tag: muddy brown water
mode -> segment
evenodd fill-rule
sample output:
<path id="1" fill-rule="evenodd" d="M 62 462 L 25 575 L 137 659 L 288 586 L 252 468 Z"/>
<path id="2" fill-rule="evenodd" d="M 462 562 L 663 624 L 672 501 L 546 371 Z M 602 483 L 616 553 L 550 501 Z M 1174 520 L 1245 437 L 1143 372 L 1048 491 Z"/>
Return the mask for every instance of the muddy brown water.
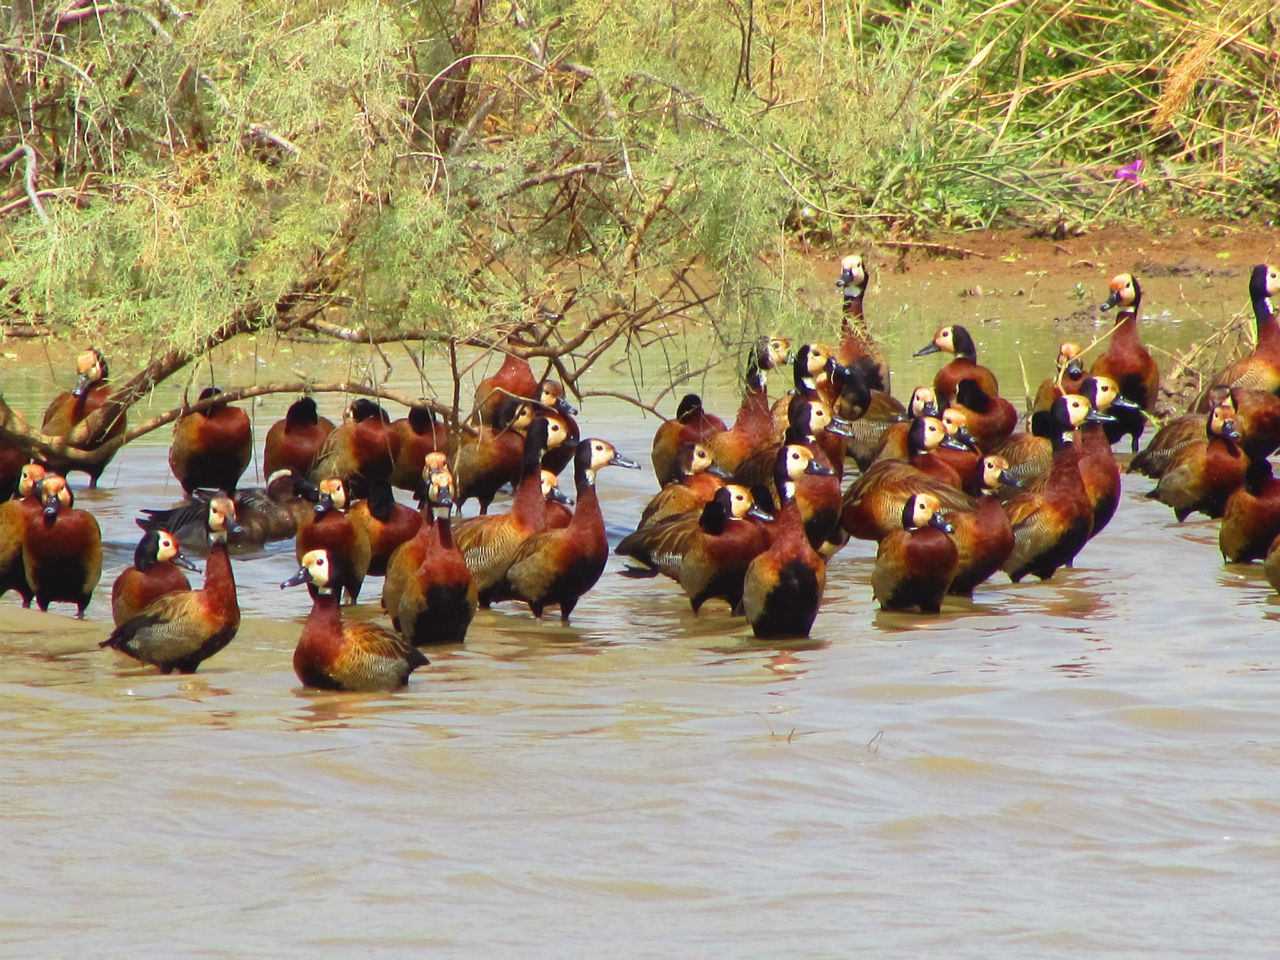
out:
<path id="1" fill-rule="evenodd" d="M 93 492 L 73 476 L 80 504 L 99 516 L 107 543 L 104 578 L 85 622 L 0 601 L 0 774 L 5 863 L 0 891 L 0 955 L 16 957 L 653 957 L 1273 956 L 1280 926 L 1270 902 L 1280 868 L 1280 707 L 1276 694 L 1280 603 L 1257 567 L 1223 566 L 1212 521 L 1174 522 L 1169 510 L 1141 498 L 1149 482 L 1129 477 L 1113 524 L 1050 582 L 1012 585 L 1002 576 L 936 616 L 878 613 L 867 584 L 875 546 L 855 541 L 831 562 L 827 594 L 809 640 L 763 644 L 720 607 L 694 617 L 674 584 L 625 578 L 614 561 L 566 628 L 509 605 L 478 615 L 464 647 L 440 648 L 401 694 L 340 696 L 301 689 L 289 661 L 309 601 L 277 585 L 296 569 L 289 543 L 234 560 L 245 619 L 234 642 L 192 677 L 164 676 L 97 647 L 109 626 L 109 582 L 131 558 L 138 509 L 174 501 L 163 430 L 125 450 Z M 867 308 L 891 352 L 897 394 L 931 378 L 939 358 L 909 359 L 940 322 L 968 323 L 1008 393 L 1019 393 L 1022 360 L 1035 387 L 1063 338 L 1090 339 L 1091 320 L 1050 321 L 1071 312 L 1076 282 L 1096 304 L 1117 265 L 1076 267 L 1019 297 L 1015 270 L 1004 295 L 956 296 L 975 266 L 936 266 L 932 275 L 882 273 Z M 1241 271 L 1230 277 L 1148 280 L 1146 337 L 1175 351 L 1246 305 Z M 63 385 L 72 343 L 45 348 L 8 343 L 2 367 L 7 400 L 35 412 Z M 311 350 L 262 342 L 223 356 L 219 374 L 305 368 L 342 377 L 369 360 L 358 348 Z M 646 463 L 655 421 L 620 402 L 596 398 L 583 404 L 582 428 Z M 652 473 L 609 469 L 599 481 L 611 541 L 628 531 L 654 487 Z M 721 369 L 702 386 L 709 408 L 733 414 L 734 371 Z M 273 397 L 255 409 L 260 438 L 289 400 Z M 393 355 L 393 383 L 417 389 L 411 365 Z M 622 390 L 628 381 L 602 366 L 590 387 Z M 371 580 L 356 616 L 375 616 L 379 582 Z M 816 292 L 836 276 L 829 262 L 817 266 Z M 342 400 L 329 396 L 320 408 L 336 416 Z"/>

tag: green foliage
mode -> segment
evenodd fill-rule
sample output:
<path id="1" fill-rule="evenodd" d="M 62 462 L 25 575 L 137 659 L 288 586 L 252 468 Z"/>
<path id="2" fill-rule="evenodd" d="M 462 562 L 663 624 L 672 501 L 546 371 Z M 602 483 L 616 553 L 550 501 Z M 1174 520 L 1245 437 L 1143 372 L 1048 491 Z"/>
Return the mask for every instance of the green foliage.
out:
<path id="1" fill-rule="evenodd" d="M 1204 2 L 918 3 L 866 0 L 814 5 L 775 2 L 550 0 L 530 6 L 427 1 L 413 4 L 210 0 L 179 19 L 159 3 L 58 23 L 58 10 L 2 51 L 15 84 L 4 141 L 36 150 L 46 223 L 26 198 L 24 160 L 10 159 L 1 275 L 12 316 L 92 324 L 124 340 L 192 346 L 237 310 L 258 304 L 262 323 L 302 276 L 334 261 L 325 289 L 339 319 L 383 329 L 469 336 L 572 302 L 575 324 L 614 314 L 647 317 L 693 288 L 672 280 L 693 261 L 709 271 L 729 340 L 810 317 L 791 292 L 799 276 L 785 249 L 797 226 L 811 239 L 974 226 L 1063 215 L 1085 222 L 1179 210 L 1276 215 L 1275 160 L 1280 139 L 1274 28 L 1266 0 L 1221 5 Z M 1143 186 L 1114 177 L 1118 167 L 1140 158 Z M 693 302 L 672 308 L 692 318 L 707 315 Z M 57 33 L 57 57 L 35 54 Z"/>

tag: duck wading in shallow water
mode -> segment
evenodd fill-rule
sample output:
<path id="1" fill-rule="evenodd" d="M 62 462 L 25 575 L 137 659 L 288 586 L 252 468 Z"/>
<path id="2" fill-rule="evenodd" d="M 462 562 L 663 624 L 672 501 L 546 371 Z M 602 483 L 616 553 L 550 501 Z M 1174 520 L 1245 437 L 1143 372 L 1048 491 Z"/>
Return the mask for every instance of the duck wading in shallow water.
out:
<path id="1" fill-rule="evenodd" d="M 282 583 L 281 588 L 306 583 L 314 602 L 293 655 L 294 670 L 300 681 L 307 686 L 320 689 L 359 692 L 390 691 L 406 686 L 410 673 L 430 662 L 415 646 L 385 628 L 366 621 L 343 622 L 340 604 L 340 588 L 332 577 L 332 562 L 326 550 L 316 549 L 305 553 L 298 573 Z"/>
<path id="2" fill-rule="evenodd" d="M 880 541 L 871 580 L 873 595 L 884 611 L 917 607 L 926 614 L 939 612 L 943 598 L 953 581 L 958 565 L 958 550 L 950 535 L 953 527 L 939 514 L 940 503 L 928 493 L 913 494 L 905 504 L 900 521 L 901 527 Z"/>
<path id="3" fill-rule="evenodd" d="M 808 541 L 795 497 L 796 482 L 817 466 L 811 450 L 799 445 L 786 445 L 778 451 L 775 481 L 781 503 L 769 533 L 770 546 L 749 563 L 744 579 L 743 609 L 755 635 L 760 638 L 808 636 L 825 588 L 826 564 Z"/>
<path id="4" fill-rule="evenodd" d="M 1095 360 L 1090 369 L 1091 376 L 1108 378 L 1116 383 L 1122 396 L 1136 404 L 1138 409 L 1117 408 L 1115 422 L 1107 430 L 1112 443 L 1126 435 L 1132 436 L 1132 451 L 1136 454 L 1146 422 L 1145 414 L 1154 410 L 1159 386 L 1159 372 L 1155 362 L 1139 337 L 1138 324 L 1142 293 L 1139 283 L 1130 273 L 1116 275 L 1111 281 L 1109 298 L 1099 309 L 1104 312 L 1119 307 L 1114 329 L 1107 344 L 1107 349 Z"/>
<path id="5" fill-rule="evenodd" d="M 332 421 L 319 415 L 315 400 L 310 397 L 301 397 L 288 408 L 285 417 L 270 426 L 265 440 L 262 469 L 265 475 L 270 476 L 283 469 L 293 469 L 301 478 L 309 476 L 316 457 L 328 436 L 335 429 Z"/>
<path id="6" fill-rule="evenodd" d="M 249 417 L 243 410 L 223 402 L 215 402 L 212 407 L 187 414 L 176 421 L 169 453 L 169 463 L 173 473 L 188 496 L 197 488 L 215 489 L 234 495 L 238 483 L 252 457 L 252 429 Z M 204 388 L 199 397 L 199 401 L 216 400 L 222 392 L 218 387 Z"/>
<path id="7" fill-rule="evenodd" d="M 47 473 L 41 482 L 42 513 L 28 522 L 24 529 L 22 547 L 25 578 L 42 612 L 53 602 L 74 603 L 77 608 L 77 616 L 82 619 L 101 574 L 102 546 L 100 527 L 92 514 L 74 507 L 72 493 L 63 476 Z"/>
<path id="8" fill-rule="evenodd" d="M 226 537 L 238 529 L 233 501 L 219 495 L 208 502 L 206 526 L 210 540 L 203 589 L 171 592 L 151 602 L 139 613 L 116 628 L 100 646 L 114 648 L 142 662 L 153 664 L 163 673 L 194 673 L 201 663 L 227 646 L 238 631 L 240 615 Z"/>
<path id="9" fill-rule="evenodd" d="M 535 617 L 540 617 L 545 606 L 559 605 L 561 622 L 566 624 L 578 600 L 599 580 L 608 556 L 608 545 L 595 485 L 597 471 L 609 465 L 640 470 L 640 465 L 620 455 L 611 444 L 597 438 L 580 441 L 575 458 L 577 505 L 570 523 L 564 529 L 540 531 L 520 544 L 493 592 L 493 600 L 515 599 L 527 603 Z"/>
<path id="10" fill-rule="evenodd" d="M 449 514 L 452 506 L 452 477 L 443 454 L 434 451 L 424 460 L 422 499 L 422 523 L 416 535 L 393 552 L 388 562 L 382 597 L 382 606 L 403 638 L 416 646 L 444 643 L 462 643 L 478 606 L 478 592 L 474 578 L 454 542 Z"/>

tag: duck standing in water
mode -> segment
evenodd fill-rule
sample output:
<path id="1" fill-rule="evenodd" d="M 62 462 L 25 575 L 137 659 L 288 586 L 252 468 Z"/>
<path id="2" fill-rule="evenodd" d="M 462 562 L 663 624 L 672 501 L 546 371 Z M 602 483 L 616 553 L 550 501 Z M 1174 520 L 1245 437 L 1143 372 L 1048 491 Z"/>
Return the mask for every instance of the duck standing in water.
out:
<path id="1" fill-rule="evenodd" d="M 77 383 L 71 391 L 60 394 L 50 404 L 43 415 L 41 431 L 47 435 L 65 437 L 80 423 L 106 403 L 111 391 L 108 381 L 108 368 L 106 360 L 98 350 L 92 349 L 77 357 Z M 91 487 L 96 487 L 100 476 L 106 468 L 114 454 L 94 464 L 81 466 L 64 456 L 50 454 L 41 458 L 42 465 L 50 472 L 65 475 L 72 470 L 82 470 L 89 475 Z M 126 415 L 121 412 L 102 430 L 81 445 L 80 449 L 94 449 L 124 432 L 127 425 Z"/>
<path id="2" fill-rule="evenodd" d="M 951 405 L 955 401 L 957 388 L 962 380 L 971 379 L 982 393 L 990 397 L 999 397 L 998 381 L 991 371 L 977 362 L 977 348 L 972 336 L 964 326 L 950 325 L 939 329 L 930 343 L 915 352 L 915 358 L 938 352 L 950 353 L 954 357 L 935 374 L 933 386 L 939 403 L 943 407 Z"/>
<path id="3" fill-rule="evenodd" d="M 950 535 L 953 527 L 939 514 L 940 502 L 930 494 L 920 493 L 908 498 L 901 517 L 901 529 L 894 531 L 880 541 L 871 580 L 873 595 L 884 611 L 916 607 L 927 613 L 937 613 L 957 571 L 959 557 L 956 545 Z"/>
<path id="4" fill-rule="evenodd" d="M 262 468 L 264 474 L 270 476 L 283 469 L 292 469 L 301 477 L 308 477 L 316 457 L 328 436 L 335 428 L 331 420 L 318 414 L 317 404 L 313 398 L 304 396 L 295 401 L 288 409 L 285 416 L 270 427 L 265 438 Z"/>
<path id="5" fill-rule="evenodd" d="M 44 507 L 41 497 L 41 486 L 46 473 L 44 467 L 38 464 L 25 464 L 20 473 L 16 498 L 0 503 L 0 597 L 10 590 L 16 590 L 22 598 L 23 606 L 29 607 L 34 596 L 26 578 L 23 556 L 23 540 L 26 527 L 42 515 Z"/>
<path id="6" fill-rule="evenodd" d="M 239 630 L 240 614 L 227 543 L 228 535 L 238 530 L 234 504 L 230 498 L 219 496 L 208 501 L 206 527 L 210 541 L 203 589 L 168 593 L 151 602 L 139 613 L 116 628 L 100 646 L 114 648 L 140 661 L 156 665 L 162 673 L 194 673 L 202 662 L 226 647 Z"/>
<path id="7" fill-rule="evenodd" d="M 770 530 L 770 546 L 751 561 L 745 573 L 743 591 L 743 610 L 757 638 L 808 636 L 825 588 L 826 564 L 809 542 L 795 497 L 796 483 L 815 465 L 814 454 L 806 447 L 790 443 L 778 450 L 775 483 L 781 504 Z"/>
<path id="8" fill-rule="evenodd" d="M 493 594 L 493 600 L 514 599 L 527 603 L 535 617 L 540 618 L 545 606 L 559 605 L 561 622 L 566 624 L 578 601 L 599 579 L 608 557 L 608 546 L 596 488 L 596 473 L 604 467 L 613 465 L 640 470 L 640 465 L 620 455 L 611 444 L 598 438 L 580 441 L 575 458 L 577 504 L 569 524 L 564 529 L 544 530 L 529 537 L 518 548 Z"/>
<path id="9" fill-rule="evenodd" d="M 1154 410 L 1159 388 L 1159 373 L 1156 363 L 1139 338 L 1138 325 L 1142 294 L 1140 284 L 1132 274 L 1124 273 L 1114 277 L 1110 284 L 1110 296 L 1099 309 L 1104 312 L 1119 307 L 1116 322 L 1105 352 L 1095 360 L 1090 369 L 1090 376 L 1106 377 L 1115 382 L 1122 396 L 1136 404 L 1137 408 L 1116 408 L 1115 423 L 1108 428 L 1108 436 L 1112 443 L 1126 435 L 1132 436 L 1132 451 L 1136 454 L 1146 421 L 1146 414 Z"/>
<path id="10" fill-rule="evenodd" d="M 367 621 L 343 622 L 340 604 L 341 588 L 333 574 L 333 565 L 327 550 L 317 549 L 306 553 L 296 574 L 281 584 L 281 589 L 305 583 L 314 601 L 293 656 L 294 671 L 305 686 L 328 690 L 367 692 L 394 690 L 406 686 L 410 673 L 430 662 L 415 646 L 391 631 Z"/>
<path id="11" fill-rule="evenodd" d="M 440 643 L 462 643 L 478 606 L 478 592 L 474 578 L 454 542 L 449 514 L 452 506 L 452 478 L 444 453 L 432 452 L 424 460 L 422 502 L 422 523 L 415 536 L 395 550 L 388 561 L 382 596 L 382 606 L 404 639 L 416 646 Z"/>
<path id="12" fill-rule="evenodd" d="M 77 615 L 81 620 L 101 575 L 102 557 L 101 532 L 97 521 L 92 514 L 74 507 L 74 497 L 63 476 L 47 473 L 41 482 L 42 515 L 27 524 L 23 532 L 22 549 L 25 577 L 40 609 L 45 611 L 52 602 L 68 602 L 77 605 Z"/>
<path id="13" fill-rule="evenodd" d="M 169 465 L 188 497 L 197 488 L 215 489 L 234 495 L 238 483 L 252 457 L 252 426 L 246 411 L 223 402 L 215 402 L 212 407 L 182 416 L 175 424 L 169 454 Z M 199 401 L 214 400 L 223 392 L 217 387 L 209 387 L 200 392 Z"/>

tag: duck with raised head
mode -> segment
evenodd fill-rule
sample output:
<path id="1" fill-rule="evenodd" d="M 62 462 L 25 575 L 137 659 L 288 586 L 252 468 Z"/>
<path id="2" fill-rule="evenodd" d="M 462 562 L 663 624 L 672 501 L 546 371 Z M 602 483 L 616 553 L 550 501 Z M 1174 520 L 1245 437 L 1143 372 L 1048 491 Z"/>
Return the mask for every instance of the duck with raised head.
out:
<path id="1" fill-rule="evenodd" d="M 1249 460 L 1240 448 L 1231 406 L 1219 405 L 1212 410 L 1205 420 L 1205 435 L 1201 442 L 1183 447 L 1159 479 L 1157 487 L 1146 495 L 1172 508 L 1178 521 L 1182 522 L 1193 512 L 1200 512 L 1213 519 L 1222 517 L 1228 496 L 1244 483 Z"/>
<path id="2" fill-rule="evenodd" d="M 1037 390 L 1033 400 L 1030 412 L 1047 411 L 1057 397 L 1080 392 L 1080 386 L 1087 375 L 1080 357 L 1081 349 L 1075 342 L 1062 342 L 1060 347 L 1056 362 L 1056 370 L 1055 375 L 1042 381 Z"/>
<path id="3" fill-rule="evenodd" d="M 206 388 L 199 394 L 199 401 L 213 401 L 213 405 L 203 410 L 189 413 L 175 421 L 168 459 L 171 470 L 188 496 L 197 488 L 215 489 L 234 495 L 238 483 L 252 457 L 252 426 L 246 411 L 217 400 L 223 391 L 216 386 Z"/>
<path id="4" fill-rule="evenodd" d="M 189 580 L 181 569 L 197 571 L 198 567 L 181 554 L 177 538 L 166 530 L 156 528 L 145 531 L 135 550 L 133 565 L 120 573 L 112 584 L 112 612 L 114 624 L 118 627 L 138 614 L 153 601 L 166 594 L 191 589 Z"/>
<path id="5" fill-rule="evenodd" d="M 15 499 L 0 503 L 0 597 L 12 589 L 18 592 L 25 607 L 29 607 L 34 595 L 26 578 L 23 556 L 23 541 L 26 527 L 40 518 L 44 510 L 41 486 L 46 473 L 44 466 L 32 463 L 24 465 L 20 473 Z"/>
<path id="6" fill-rule="evenodd" d="M 454 539 L 476 581 L 481 605 L 488 606 L 493 589 L 502 579 L 522 543 L 534 534 L 547 528 L 546 507 L 541 481 L 541 461 L 546 447 L 549 423 L 545 417 L 536 417 L 527 428 L 523 440 L 522 475 L 517 484 L 510 511 L 503 514 L 491 514 L 460 520 L 453 525 Z"/>
<path id="7" fill-rule="evenodd" d="M 779 498 L 779 508 L 770 529 L 768 548 L 751 561 L 745 573 L 742 606 L 755 637 L 761 638 L 809 636 L 826 584 L 826 564 L 810 542 L 795 498 L 797 481 L 815 467 L 814 454 L 806 447 L 789 443 L 778 451 L 774 482 Z"/>
<path id="8" fill-rule="evenodd" d="M 90 349 L 76 358 L 77 380 L 72 390 L 58 395 L 45 410 L 40 431 L 47 435 L 64 437 L 70 435 L 75 427 L 105 404 L 111 392 L 107 361 L 97 349 Z M 91 487 L 95 487 L 114 454 L 109 455 L 97 463 L 83 466 L 55 453 L 50 453 L 40 458 L 42 464 L 48 471 L 65 476 L 70 471 L 80 470 L 89 474 Z M 84 443 L 77 445 L 78 449 L 92 450 L 124 432 L 127 426 L 126 414 L 122 411 Z"/>
<path id="9" fill-rule="evenodd" d="M 967 429 L 982 452 L 990 452 L 993 448 L 1013 434 L 1018 422 L 1017 412 L 1012 403 L 1002 397 L 986 393 L 973 378 L 964 378 L 957 384 L 955 398 L 948 408 L 965 412 Z"/>
<path id="10" fill-rule="evenodd" d="M 726 430 L 712 435 L 705 441 L 705 446 L 711 453 L 717 466 L 726 473 L 731 473 L 744 458 L 761 445 L 772 440 L 774 427 L 768 395 L 768 371 L 780 368 L 788 362 L 791 348 L 790 341 L 783 338 L 760 336 L 751 350 L 744 378 L 745 390 L 733 426 Z"/>
<path id="11" fill-rule="evenodd" d="M 1254 389 L 1274 393 L 1280 390 L 1280 326 L 1277 322 L 1271 298 L 1280 295 L 1280 269 L 1262 263 L 1253 268 L 1250 275 L 1249 292 L 1255 319 L 1256 340 L 1254 350 L 1216 373 L 1208 381 L 1210 388 L 1199 399 L 1193 410 L 1207 413 L 1213 404 L 1210 392 L 1213 386 L 1223 385 L 1234 388 Z"/>
<path id="12" fill-rule="evenodd" d="M 661 574 L 679 582 L 685 556 L 692 550 L 697 539 L 705 535 L 701 519 L 707 505 L 703 507 L 664 517 L 625 536 L 614 549 L 615 554 L 633 559 Z M 725 521 L 749 518 L 772 518 L 757 508 L 754 495 L 747 488 L 734 484 L 725 484 L 712 500 L 719 498 L 722 508 L 727 511 Z M 750 539 L 752 535 L 735 529 L 730 539 Z M 712 525 L 718 527 L 718 518 Z"/>
<path id="13" fill-rule="evenodd" d="M 450 510 L 452 506 L 452 476 L 443 453 L 433 452 L 425 459 L 421 491 L 422 523 L 416 535 L 394 551 L 388 561 L 382 596 L 382 606 L 403 638 L 416 646 L 447 643 L 462 643 L 478 606 L 478 592 L 474 578 L 453 538 Z"/>
<path id="14" fill-rule="evenodd" d="M 421 402 L 410 407 L 406 416 L 391 423 L 391 431 L 399 437 L 399 447 L 389 479 L 391 486 L 416 493 L 422 481 L 424 461 L 428 453 L 448 450 L 450 436 L 448 426 L 437 419 L 431 406 Z"/>
<path id="15" fill-rule="evenodd" d="M 1280 479 L 1274 477 L 1270 460 L 1252 460 L 1246 469 L 1244 483 L 1227 497 L 1219 530 L 1219 546 L 1225 562 L 1244 563 L 1264 559 L 1270 544 L 1280 533 Z"/>
<path id="16" fill-rule="evenodd" d="M 519 546 L 501 581 L 495 587 L 492 600 L 513 599 L 527 603 L 535 618 L 541 618 L 545 606 L 559 606 L 561 622 L 566 624 L 579 599 L 595 585 L 604 569 L 609 551 L 596 488 L 596 473 L 610 465 L 640 470 L 639 464 L 622 456 L 606 441 L 592 438 L 579 442 L 575 459 L 576 507 L 568 527 L 556 530 L 544 530 L 529 537 Z"/>
<path id="17" fill-rule="evenodd" d="M 924 613 L 939 613 L 944 597 L 954 578 L 958 565 L 958 550 L 950 535 L 953 529 L 940 512 L 940 503 L 928 492 L 911 495 L 903 509 L 899 528 L 880 540 L 871 579 L 873 595 L 883 610 L 900 610 L 917 607 Z"/>
<path id="18" fill-rule="evenodd" d="M 675 456 L 680 447 L 687 443 L 706 442 L 710 437 L 727 429 L 723 420 L 706 412 L 700 397 L 695 394 L 686 394 L 679 403 L 675 418 L 660 425 L 655 433 L 652 448 L 652 464 L 660 486 L 664 486 L 677 478 L 675 472 Z"/>
<path id="19" fill-rule="evenodd" d="M 101 575 L 102 544 L 99 524 L 91 513 L 74 507 L 74 498 L 65 478 L 59 475 L 46 473 L 40 485 L 40 494 L 43 505 L 42 514 L 26 524 L 23 532 L 22 551 L 25 578 L 42 612 L 53 602 L 74 603 L 77 608 L 77 615 L 81 620 Z"/>
<path id="20" fill-rule="evenodd" d="M 875 341 L 867 327 L 864 312 L 864 299 L 869 280 L 864 257 L 860 254 L 851 254 L 842 258 L 840 275 L 835 284 L 842 294 L 843 303 L 841 337 L 835 355 L 838 364 L 845 367 L 858 367 L 869 389 L 888 393 L 890 389 L 890 371 L 884 352 Z"/>
<path id="21" fill-rule="evenodd" d="M 1006 503 L 1005 509 L 1014 533 L 1015 547 L 1001 567 L 1015 584 L 1030 573 L 1042 580 L 1049 579 L 1060 566 L 1069 566 L 1088 540 L 1092 531 L 1093 509 L 1078 467 L 1082 451 L 1076 440 L 1076 428 L 1095 415 L 1087 398 L 1079 395 L 1070 395 L 1055 399 L 1048 414 L 1054 451 L 1052 469 L 1034 487 L 1017 494 Z"/>
<path id="22" fill-rule="evenodd" d="M 1017 488 L 1017 481 L 1007 473 L 1007 463 L 998 455 L 986 455 L 978 464 L 976 472 L 979 478 L 979 491 L 970 509 L 949 509 L 946 513 L 958 554 L 957 568 L 946 593 L 971 598 L 974 588 L 989 579 L 1009 557 L 1015 545 L 1013 530 L 1004 509 L 1001 494 L 1006 487 Z"/>
<path id="23" fill-rule="evenodd" d="M 236 635 L 240 620 L 235 584 L 227 544 L 228 535 L 238 529 L 233 502 L 228 497 L 216 496 L 207 505 L 206 527 L 210 541 L 203 588 L 168 593 L 152 601 L 135 616 L 117 627 L 100 646 L 114 648 L 138 660 L 157 666 L 162 673 L 194 673 L 202 662 L 223 649 Z"/>
<path id="24" fill-rule="evenodd" d="M 264 444 L 262 468 L 265 475 L 270 476 L 283 469 L 291 469 L 304 478 L 309 475 L 317 455 L 329 435 L 334 429 L 333 421 L 319 415 L 316 402 L 312 397 L 304 396 L 292 403 L 283 418 L 274 423 L 268 430 Z"/>
<path id="25" fill-rule="evenodd" d="M 546 378 L 538 386 L 538 402 L 535 406 L 535 415 L 546 416 L 551 424 L 557 423 L 561 425 L 563 439 L 557 439 L 553 434 L 549 434 L 548 450 L 544 453 L 542 467 L 558 475 L 573 461 L 576 449 L 581 438 L 576 418 L 578 411 L 566 399 L 564 388 L 560 381 Z"/>
<path id="26" fill-rule="evenodd" d="M 299 572 L 281 584 L 281 589 L 305 583 L 312 597 L 313 604 L 293 656 L 294 671 L 304 685 L 318 689 L 358 692 L 369 692 L 395 690 L 405 686 L 411 673 L 430 662 L 417 648 L 399 635 L 368 621 L 342 622 L 338 567 L 325 549 L 314 549 L 303 555 Z"/>
<path id="27" fill-rule="evenodd" d="M 1154 410 L 1159 388 L 1159 369 L 1139 337 L 1138 324 L 1142 293 L 1140 284 L 1132 274 L 1122 273 L 1112 278 L 1108 300 L 1099 307 L 1104 312 L 1119 307 L 1114 329 L 1105 351 L 1096 358 L 1090 369 L 1090 375 L 1107 377 L 1116 383 L 1122 396 L 1138 404 L 1138 409 L 1117 408 L 1115 424 L 1107 430 L 1113 443 L 1125 435 L 1132 436 L 1132 451 L 1136 453 L 1147 419 L 1146 414 Z"/>
<path id="28" fill-rule="evenodd" d="M 701 443 L 691 443 L 681 447 L 677 454 L 676 468 L 679 479 L 667 484 L 651 499 L 642 512 L 638 527 L 642 529 L 666 516 L 702 509 L 725 483 L 729 476 L 716 463 L 709 449 Z"/>
<path id="29" fill-rule="evenodd" d="M 972 379 L 984 394 L 995 397 L 999 395 L 998 383 L 994 374 L 986 367 L 978 364 L 976 344 L 968 330 L 961 325 L 949 325 L 939 329 L 930 343 L 915 352 L 915 358 L 938 352 L 950 353 L 954 357 L 935 374 L 933 385 L 939 404 L 945 408 L 956 400 L 956 392 L 961 380 Z"/>
<path id="30" fill-rule="evenodd" d="M 371 551 L 369 540 L 364 528 L 353 523 L 347 514 L 350 503 L 346 486 L 342 479 L 337 477 L 327 477 L 320 480 L 318 500 L 310 516 L 299 525 L 295 543 L 295 554 L 299 562 L 310 551 L 320 549 L 327 550 L 334 565 L 331 575 L 334 586 L 345 590 L 352 604 L 356 603 L 370 563 Z"/>
<path id="31" fill-rule="evenodd" d="M 390 417 L 380 405 L 365 397 L 359 397 L 349 405 L 347 418 L 329 434 L 312 468 L 310 477 L 314 482 L 323 477 L 341 477 L 352 499 L 367 496 L 369 484 L 376 480 L 389 480 L 399 452 L 400 436 L 391 427 Z"/>
<path id="32" fill-rule="evenodd" d="M 538 383 L 527 360 L 511 352 L 505 352 L 501 366 L 496 372 L 480 381 L 475 390 L 475 408 L 481 425 L 492 424 L 495 412 L 504 401 L 531 402 L 537 399 Z"/>
<path id="33" fill-rule="evenodd" d="M 388 560 L 393 550 L 417 534 L 423 520 L 419 511 L 396 501 L 390 483 L 386 481 L 376 481 L 371 484 L 368 497 L 355 502 L 348 511 L 348 520 L 363 530 L 369 542 L 370 552 L 368 575 L 384 577 Z"/>

